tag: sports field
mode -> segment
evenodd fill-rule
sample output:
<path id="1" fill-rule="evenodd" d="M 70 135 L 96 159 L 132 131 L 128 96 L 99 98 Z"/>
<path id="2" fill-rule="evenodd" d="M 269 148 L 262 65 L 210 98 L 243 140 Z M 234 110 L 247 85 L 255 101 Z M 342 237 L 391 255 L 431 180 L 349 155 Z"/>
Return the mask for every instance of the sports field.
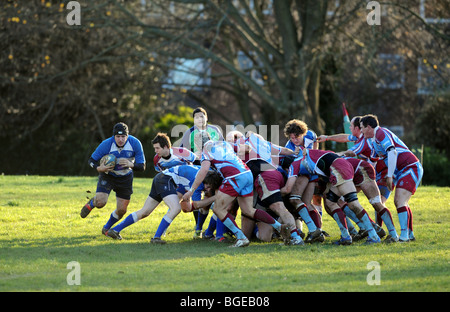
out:
<path id="1" fill-rule="evenodd" d="M 415 242 L 400 244 L 382 244 L 366 246 L 359 242 L 351 246 L 334 246 L 331 242 L 339 239 L 339 229 L 330 216 L 324 214 L 323 227 L 331 236 L 324 243 L 304 246 L 284 246 L 278 241 L 267 243 L 252 242 L 247 248 L 228 248 L 228 244 L 192 239 L 194 224 L 192 214 L 181 213 L 172 224 L 165 238 L 167 245 L 150 245 L 149 242 L 167 208 L 164 204 L 158 207 L 152 215 L 122 231 L 123 241 L 115 241 L 101 234 L 101 229 L 115 206 L 115 194 L 111 195 L 106 208 L 94 210 L 86 219 L 81 219 L 78 212 L 86 202 L 87 191 L 95 192 L 97 177 L 17 176 L 0 176 L 0 291 L 86 291 L 217 292 L 242 291 L 253 292 L 352 291 L 425 292 L 450 290 L 449 253 L 450 187 L 421 186 L 410 202 L 414 217 Z M 140 209 L 150 190 L 151 179 L 136 178 L 129 212 Z M 391 197 L 388 203 L 399 233 L 397 214 Z M 372 217 L 373 211 L 365 198 L 359 198 Z"/>

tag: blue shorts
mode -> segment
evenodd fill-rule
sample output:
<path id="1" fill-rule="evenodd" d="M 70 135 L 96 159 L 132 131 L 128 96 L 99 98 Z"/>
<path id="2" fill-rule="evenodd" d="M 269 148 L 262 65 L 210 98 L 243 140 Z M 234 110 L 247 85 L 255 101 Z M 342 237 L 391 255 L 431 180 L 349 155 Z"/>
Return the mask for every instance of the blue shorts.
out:
<path id="1" fill-rule="evenodd" d="M 177 186 L 171 176 L 166 175 L 162 173 L 158 173 L 153 180 L 150 193 L 149 196 L 156 200 L 156 201 L 161 202 L 166 196 L 174 194 L 177 195 Z"/>
<path id="2" fill-rule="evenodd" d="M 101 173 L 98 179 L 97 188 L 96 192 L 98 192 L 110 194 L 111 191 L 114 190 L 116 194 L 116 197 L 121 198 L 129 201 L 133 192 L 132 184 L 133 180 L 133 173 L 124 176 L 118 177 L 103 173 Z"/>
<path id="3" fill-rule="evenodd" d="M 230 178 L 225 178 L 222 184 L 218 190 L 222 192 L 233 197 L 244 197 L 253 196 L 253 175 L 251 171 L 246 172 Z"/>

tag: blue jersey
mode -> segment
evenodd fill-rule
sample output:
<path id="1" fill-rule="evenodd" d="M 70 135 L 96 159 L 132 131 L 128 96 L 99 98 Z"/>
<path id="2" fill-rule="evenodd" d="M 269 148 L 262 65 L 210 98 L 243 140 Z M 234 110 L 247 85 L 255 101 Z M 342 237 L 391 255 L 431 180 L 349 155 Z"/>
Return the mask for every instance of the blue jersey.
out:
<path id="1" fill-rule="evenodd" d="M 308 130 L 306 134 L 303 137 L 303 146 L 300 146 L 302 150 L 304 148 L 308 149 L 312 149 L 314 145 L 314 143 L 317 139 L 317 136 L 315 132 L 311 130 Z M 296 145 L 290 140 L 286 143 L 285 147 L 293 151 L 295 151 Z"/>
<path id="2" fill-rule="evenodd" d="M 178 166 L 172 167 L 161 172 L 164 174 L 172 177 L 172 178 L 177 185 L 177 191 L 183 194 L 189 190 L 192 185 L 199 170 L 201 166 L 191 165 L 182 165 Z M 202 182 L 192 195 L 192 200 L 197 201 L 201 200 L 201 193 L 204 189 L 204 185 Z"/>
<path id="3" fill-rule="evenodd" d="M 377 156 L 386 163 L 386 167 L 388 164 L 387 155 L 387 151 L 392 148 L 395 148 L 398 154 L 397 159 L 396 169 L 400 170 L 411 164 L 415 163 L 419 161 L 417 157 L 412 153 L 403 141 L 402 141 L 393 133 L 389 130 L 385 128 L 379 127 L 374 128 L 374 137 L 369 140 L 370 146 L 374 154 L 372 156 L 376 157 Z"/>
<path id="4" fill-rule="evenodd" d="M 175 147 L 170 149 L 170 155 L 167 159 L 162 157 L 157 154 L 154 157 L 154 165 L 155 171 L 160 172 L 166 169 L 176 166 L 189 164 L 193 163 L 196 159 L 196 155 L 192 152 L 185 148 Z"/>
<path id="5" fill-rule="evenodd" d="M 250 170 L 247 166 L 236 154 L 232 145 L 225 141 L 209 141 L 205 143 L 202 154 L 202 161 L 206 160 L 210 161 L 212 166 L 216 168 L 223 178 L 231 178 L 246 172 L 250 172 Z"/>
<path id="6" fill-rule="evenodd" d="M 132 169 L 127 167 L 123 167 L 117 163 L 120 158 L 125 158 L 134 163 L 145 164 L 145 158 L 143 148 L 141 142 L 135 137 L 131 135 L 128 135 L 128 138 L 125 144 L 122 148 L 118 147 L 113 136 L 103 141 L 92 154 L 91 157 L 93 160 L 98 161 L 104 156 L 108 154 L 112 154 L 116 157 L 117 161 L 113 171 L 109 172 L 108 174 L 116 177 L 123 176 L 127 175 L 132 173 Z"/>

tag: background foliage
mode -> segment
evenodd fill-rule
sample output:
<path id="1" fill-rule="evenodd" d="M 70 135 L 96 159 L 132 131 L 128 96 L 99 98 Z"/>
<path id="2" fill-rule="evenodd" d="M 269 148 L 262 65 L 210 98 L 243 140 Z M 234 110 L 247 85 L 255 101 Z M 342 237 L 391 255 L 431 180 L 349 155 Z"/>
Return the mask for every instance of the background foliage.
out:
<path id="1" fill-rule="evenodd" d="M 4 148 L 0 154 L 1 172 L 8 174 L 40 174 L 95 175 L 86 164 L 90 154 L 100 142 L 111 134 L 112 126 L 119 121 L 125 122 L 144 145 L 148 162 L 153 158 L 151 140 L 157 131 L 170 132 L 174 124 L 192 124 L 188 111 L 198 105 L 207 109 L 211 122 L 222 126 L 239 123 L 283 126 L 292 117 L 304 119 L 317 134 L 342 132 L 341 102 L 346 102 L 350 115 L 377 114 L 384 125 L 403 125 L 405 129 L 405 143 L 414 148 L 427 147 L 424 154 L 443 155 L 439 166 L 448 167 L 449 148 L 448 134 L 450 63 L 448 59 L 450 23 L 429 23 L 421 17 L 419 4 L 401 0 L 381 2 L 383 14 L 380 26 L 369 26 L 366 21 L 368 11 L 365 1 L 288 0 L 284 1 L 243 0 L 229 1 L 203 0 L 177 0 L 168 2 L 160 0 L 132 1 L 115 0 L 81 1 L 81 25 L 69 26 L 66 21 L 68 1 L 35 0 L 31 1 L 2 1 L 0 13 L 0 81 L 0 135 Z M 174 70 L 179 70 L 183 60 L 205 60 L 205 70 L 183 68 L 184 74 L 198 76 L 197 80 L 187 85 L 171 79 Z M 448 0 L 426 1 L 425 9 L 429 16 L 444 18 L 450 10 Z M 403 61 L 398 64 L 379 55 L 400 55 Z M 419 67 L 430 73 L 419 81 Z M 423 85 L 429 93 L 420 95 L 417 87 Z M 427 172 L 441 172 L 438 167 L 426 171 L 424 181 L 428 181 Z M 443 178 L 446 184 L 450 184 L 448 177 L 440 175 L 430 183 Z M 148 170 L 141 176 L 153 176 L 153 170 Z M 391 87 L 400 82 L 400 87 Z"/>

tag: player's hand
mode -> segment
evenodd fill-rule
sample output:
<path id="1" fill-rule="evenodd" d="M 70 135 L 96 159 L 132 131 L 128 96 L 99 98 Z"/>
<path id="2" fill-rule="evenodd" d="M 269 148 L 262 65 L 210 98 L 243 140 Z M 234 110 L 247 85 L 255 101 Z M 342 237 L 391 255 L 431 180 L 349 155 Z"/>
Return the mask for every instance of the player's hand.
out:
<path id="1" fill-rule="evenodd" d="M 192 197 L 192 193 L 190 190 L 186 192 L 182 197 L 182 201 L 190 201 L 191 195 Z"/>
<path id="2" fill-rule="evenodd" d="M 110 172 L 114 169 L 114 165 L 113 164 L 108 166 L 103 165 L 105 164 L 101 164 L 97 167 L 97 171 L 100 173 L 108 173 Z"/>
<path id="3" fill-rule="evenodd" d="M 386 177 L 386 182 L 388 190 L 391 191 L 393 190 L 393 178 L 391 177 Z"/>
<path id="4" fill-rule="evenodd" d="M 123 167 L 126 168 L 132 168 L 134 167 L 134 163 L 131 161 L 125 158 L 119 158 L 118 160 L 118 164 Z"/>
<path id="5" fill-rule="evenodd" d="M 318 136 L 316 141 L 319 143 L 322 143 L 328 140 L 327 139 L 328 136 L 324 135 L 320 135 L 319 138 Z"/>

